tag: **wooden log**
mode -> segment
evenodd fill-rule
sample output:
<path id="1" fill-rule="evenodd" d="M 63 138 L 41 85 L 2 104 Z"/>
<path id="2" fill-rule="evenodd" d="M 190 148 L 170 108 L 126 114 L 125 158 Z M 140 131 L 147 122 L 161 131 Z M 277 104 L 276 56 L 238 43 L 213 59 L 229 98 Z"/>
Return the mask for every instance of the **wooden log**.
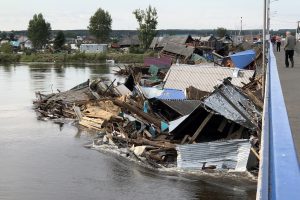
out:
<path id="1" fill-rule="evenodd" d="M 137 108 L 125 102 L 120 101 L 120 100 L 115 99 L 113 100 L 112 100 L 115 105 L 128 109 L 131 113 L 132 112 L 137 115 L 149 122 L 150 124 L 154 124 L 158 129 L 161 125 L 161 121 L 156 118 L 155 118 L 150 115 L 146 113 L 145 113 Z"/>
<path id="2" fill-rule="evenodd" d="M 253 147 L 251 147 L 251 150 L 258 160 L 260 160 L 260 156 L 259 155 Z"/>
<path id="3" fill-rule="evenodd" d="M 248 96 L 254 103 L 256 105 L 262 110 L 263 108 L 263 102 L 252 93 L 249 89 L 246 89 L 244 90 L 245 92 Z"/>

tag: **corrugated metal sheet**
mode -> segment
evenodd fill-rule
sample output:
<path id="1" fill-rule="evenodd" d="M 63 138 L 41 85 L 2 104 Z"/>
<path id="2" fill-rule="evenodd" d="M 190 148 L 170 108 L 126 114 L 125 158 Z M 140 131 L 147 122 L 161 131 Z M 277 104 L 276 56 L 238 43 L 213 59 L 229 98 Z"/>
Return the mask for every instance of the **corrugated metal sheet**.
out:
<path id="1" fill-rule="evenodd" d="M 191 56 L 193 53 L 195 48 L 193 47 L 180 44 L 174 43 L 169 42 L 169 43 L 166 44 L 163 49 L 163 52 L 169 52 L 174 54 L 181 55 L 187 57 Z"/>
<path id="2" fill-rule="evenodd" d="M 217 167 L 215 168 L 220 170 L 225 169 L 232 169 L 238 171 L 247 171 L 248 160 L 250 153 L 251 143 L 250 145 L 249 140 L 243 139 L 239 139 L 237 140 L 233 140 L 219 141 L 203 143 L 191 144 L 181 145 L 177 145 L 176 148 L 178 156 L 177 157 L 177 167 L 183 169 L 202 169 L 204 163 L 206 167 L 212 165 Z"/>
<path id="3" fill-rule="evenodd" d="M 183 116 L 183 115 L 187 115 L 191 113 L 201 104 L 201 101 L 199 100 L 186 100 L 182 101 L 174 100 L 161 100 L 161 102 L 162 102 Z"/>
<path id="4" fill-rule="evenodd" d="M 203 101 L 205 105 L 226 118 L 231 120 L 237 123 L 250 129 L 256 129 L 261 118 L 261 114 L 256 108 L 254 104 L 243 94 L 228 81 L 226 80 L 223 84 L 218 87 L 210 96 L 206 97 Z"/>
<path id="5" fill-rule="evenodd" d="M 246 84 L 250 82 L 249 78 L 254 76 L 254 70 L 239 70 L 239 77 L 233 77 L 234 68 L 231 68 L 214 66 L 211 64 L 200 64 L 198 65 L 172 65 L 165 78 L 165 85 L 164 87 L 184 90 L 190 86 L 193 86 L 198 89 L 202 91 L 211 92 L 214 90 L 214 87 L 222 82 L 224 78 L 232 77 L 232 84 L 236 86 L 242 87 L 243 86 L 242 82 Z"/>

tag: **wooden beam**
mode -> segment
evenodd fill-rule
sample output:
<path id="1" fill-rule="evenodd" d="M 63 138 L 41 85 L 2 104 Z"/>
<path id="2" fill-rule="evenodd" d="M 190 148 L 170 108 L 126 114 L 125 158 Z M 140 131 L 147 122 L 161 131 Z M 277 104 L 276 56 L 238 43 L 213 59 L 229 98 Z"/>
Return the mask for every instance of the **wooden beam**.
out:
<path id="1" fill-rule="evenodd" d="M 191 141 L 190 139 L 189 144 L 193 143 L 195 140 L 199 135 L 205 126 L 211 118 L 213 115 L 213 113 L 209 113 L 208 115 L 203 121 L 199 127 L 191 138 Z"/>
<path id="2" fill-rule="evenodd" d="M 139 116 L 150 123 L 150 124 L 154 124 L 159 130 L 161 126 L 161 121 L 158 119 L 154 117 L 153 117 L 147 113 L 145 113 L 136 107 L 129 104 L 125 102 L 120 101 L 120 100 L 115 99 L 113 100 L 112 100 L 115 105 L 128 109 L 129 111 L 134 113 L 135 114 Z"/>

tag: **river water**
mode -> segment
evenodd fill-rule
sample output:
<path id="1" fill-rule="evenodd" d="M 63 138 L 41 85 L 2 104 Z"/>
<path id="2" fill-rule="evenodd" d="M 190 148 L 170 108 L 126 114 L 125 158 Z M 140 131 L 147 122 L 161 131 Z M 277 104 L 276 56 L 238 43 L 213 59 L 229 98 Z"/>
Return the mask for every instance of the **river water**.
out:
<path id="1" fill-rule="evenodd" d="M 67 65 L 63 66 L 51 64 L 21 64 L 15 65 L 0 66 L 0 200 L 59 200 L 70 199 L 75 200 L 104 199 L 109 200 L 120 199 L 124 200 L 157 199 L 254 199 L 256 189 L 255 184 L 239 184 L 239 185 L 211 183 L 197 180 L 188 180 L 183 178 L 166 176 L 148 172 L 133 164 L 121 161 L 115 157 L 92 150 L 87 149 L 82 146 L 92 139 L 89 134 L 70 125 L 61 126 L 50 121 L 43 121 L 37 120 L 36 115 L 32 108 L 32 101 L 35 97 L 35 91 L 50 92 L 58 90 L 64 91 L 90 78 L 105 77 L 111 79 L 115 78 L 111 73 L 113 68 L 105 65 Z"/>

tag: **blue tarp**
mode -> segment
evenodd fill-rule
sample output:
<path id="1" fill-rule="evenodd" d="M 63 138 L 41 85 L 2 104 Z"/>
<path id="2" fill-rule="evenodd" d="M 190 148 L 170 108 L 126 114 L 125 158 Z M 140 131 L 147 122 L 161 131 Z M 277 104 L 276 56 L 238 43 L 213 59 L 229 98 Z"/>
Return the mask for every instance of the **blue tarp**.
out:
<path id="1" fill-rule="evenodd" d="M 256 52 L 253 50 L 247 50 L 245 51 L 239 52 L 235 54 L 229 56 L 233 62 L 235 66 L 236 67 L 242 69 L 243 69 L 249 65 L 250 63 L 254 61 L 256 56 Z"/>
<path id="2" fill-rule="evenodd" d="M 176 89 L 164 88 L 163 90 L 161 89 L 156 88 L 152 87 L 143 87 L 141 88 L 143 93 L 147 99 L 155 98 L 165 100 L 185 100 L 186 98 L 184 92 L 184 91 Z"/>
<path id="3" fill-rule="evenodd" d="M 167 100 L 182 100 L 186 99 L 184 92 L 181 90 L 176 89 L 164 88 L 163 93 L 159 96 L 155 98 Z"/>

